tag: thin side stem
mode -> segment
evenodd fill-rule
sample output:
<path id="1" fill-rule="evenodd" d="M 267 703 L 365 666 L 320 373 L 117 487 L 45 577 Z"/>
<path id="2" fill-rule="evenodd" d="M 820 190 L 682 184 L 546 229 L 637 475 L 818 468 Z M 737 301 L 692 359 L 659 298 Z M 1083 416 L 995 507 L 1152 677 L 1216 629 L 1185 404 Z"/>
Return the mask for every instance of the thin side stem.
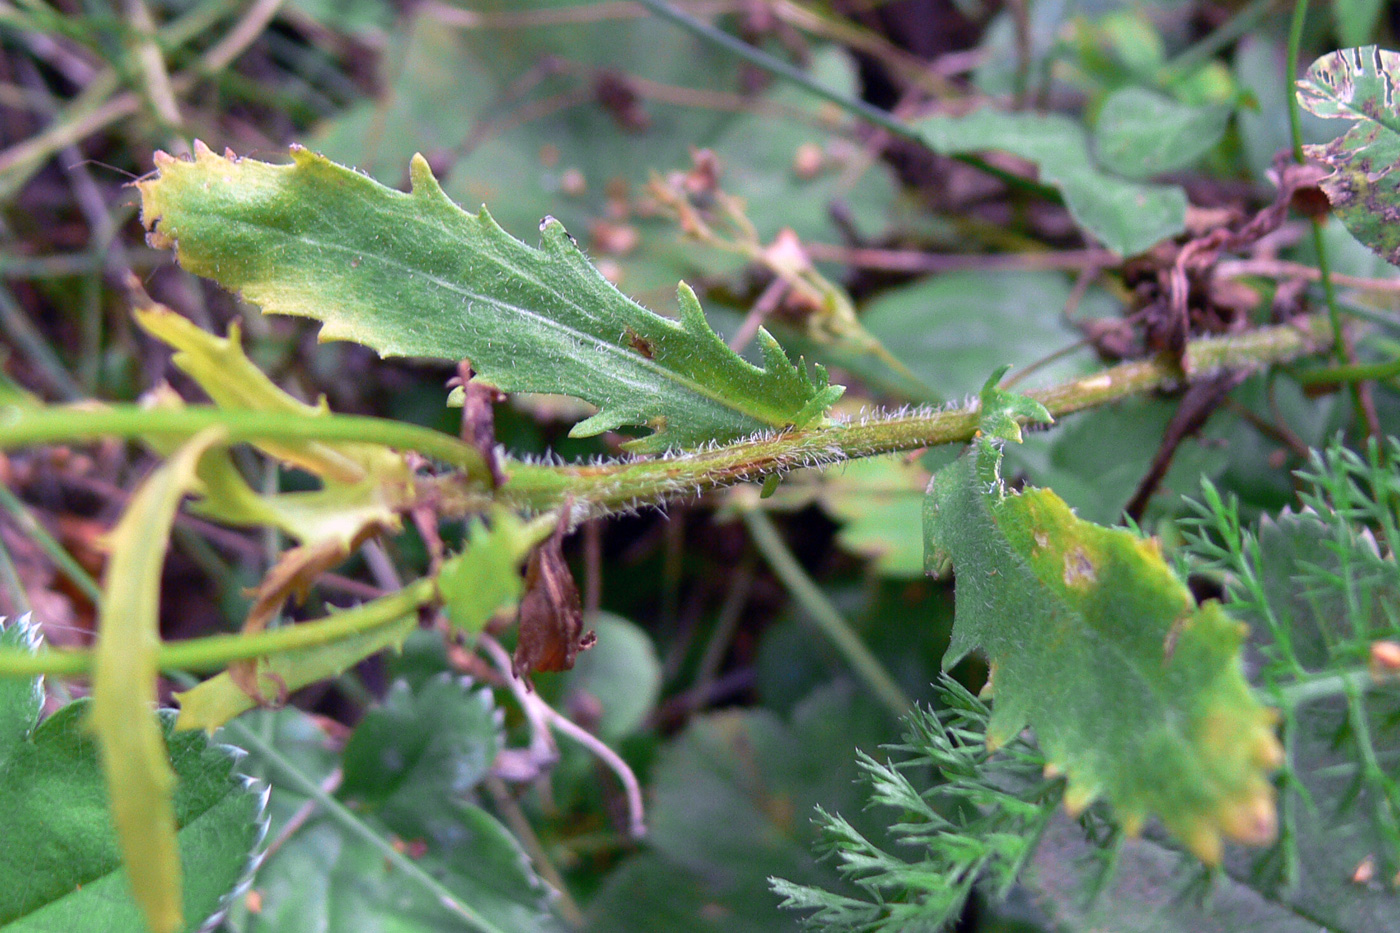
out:
<path id="1" fill-rule="evenodd" d="M 1293 85 L 1299 70 L 1302 36 L 1309 8 L 1309 0 L 1297 0 L 1289 30 L 1286 74 L 1289 122 L 1295 160 L 1300 164 L 1305 162 L 1301 124 L 1301 114 L 1296 90 Z M 1311 238 L 1324 295 L 1330 324 L 1336 337 L 1331 351 L 1338 364 L 1344 365 L 1352 363 L 1341 327 L 1339 306 L 1330 269 L 1330 261 L 1323 238 L 1321 223 L 1315 218 L 1310 218 Z M 1359 422 L 1371 436 L 1382 436 L 1374 412 L 1374 406 L 1368 403 L 1368 391 L 1362 383 L 1352 383 L 1350 387 L 1354 406 Z"/>
<path id="2" fill-rule="evenodd" d="M 1258 24 L 1274 7 L 1276 0 L 1252 0 L 1230 19 L 1212 32 L 1179 54 L 1160 70 L 1158 79 L 1164 84 L 1176 80 L 1201 67 L 1235 41 L 1253 31 Z"/>
<path id="3" fill-rule="evenodd" d="M 101 588 L 92 577 L 29 511 L 23 502 L 4 484 L 0 484 L 0 507 L 10 514 L 23 533 L 29 536 L 65 576 L 87 596 L 94 606 L 100 606 L 102 601 Z"/>
<path id="4" fill-rule="evenodd" d="M 1293 377 L 1299 384 L 1307 386 L 1332 385 L 1362 381 L 1377 381 L 1391 378 L 1400 375 L 1400 358 L 1387 361 L 1374 363 L 1345 364 L 1299 373 Z"/>
<path id="5" fill-rule="evenodd" d="M 435 581 L 423 578 L 400 591 L 320 620 L 249 634 L 224 634 L 162 644 L 157 655 L 157 666 L 164 671 L 210 671 L 223 669 L 233 662 L 329 644 L 376 628 L 399 619 L 436 598 Z M 19 648 L 0 649 L 0 676 L 27 676 L 42 675 L 75 676 L 89 673 L 93 660 L 91 648 L 42 649 L 33 653 Z"/>
<path id="6" fill-rule="evenodd" d="M 297 414 L 194 406 L 181 409 L 147 409 L 137 405 L 113 405 L 99 409 L 0 407 L 0 449 L 59 442 L 69 443 L 106 438 L 188 437 L 210 426 L 223 426 L 229 443 L 265 441 L 357 441 L 416 451 L 460 468 L 476 481 L 486 482 L 489 474 L 480 452 L 448 434 L 406 423 L 363 416 L 341 415 L 306 416 Z"/>
<path id="7" fill-rule="evenodd" d="M 822 590 L 807 574 L 780 536 L 768 516 L 754 508 L 743 513 L 743 520 L 759 552 L 798 604 L 812 619 L 874 696 L 882 702 L 897 719 L 913 709 L 913 704 L 875 656 L 865 645 Z"/>
<path id="8" fill-rule="evenodd" d="M 1296 708 L 1321 699 L 1350 695 L 1354 691 L 1363 691 L 1373 684 L 1370 673 L 1363 668 L 1339 673 L 1326 674 L 1297 680 L 1260 695 L 1267 699 L 1277 700 L 1290 708 Z"/>

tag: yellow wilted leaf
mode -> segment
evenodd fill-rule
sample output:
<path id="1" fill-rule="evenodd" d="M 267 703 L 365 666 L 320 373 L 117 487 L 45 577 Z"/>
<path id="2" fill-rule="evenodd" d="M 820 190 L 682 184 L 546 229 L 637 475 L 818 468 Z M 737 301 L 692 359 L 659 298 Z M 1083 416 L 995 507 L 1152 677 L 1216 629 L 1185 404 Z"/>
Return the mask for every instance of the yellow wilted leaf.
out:
<path id="1" fill-rule="evenodd" d="M 106 574 L 98 640 L 94 655 L 91 724 L 98 741 L 117 837 L 136 899 L 153 933 L 173 933 L 182 926 L 181 873 L 172 800 L 175 780 L 155 710 L 157 700 L 158 608 L 160 577 L 170 531 L 181 498 L 195 482 L 197 461 L 223 437 L 222 428 L 210 428 L 191 439 L 141 485 L 109 538 L 111 555 Z"/>

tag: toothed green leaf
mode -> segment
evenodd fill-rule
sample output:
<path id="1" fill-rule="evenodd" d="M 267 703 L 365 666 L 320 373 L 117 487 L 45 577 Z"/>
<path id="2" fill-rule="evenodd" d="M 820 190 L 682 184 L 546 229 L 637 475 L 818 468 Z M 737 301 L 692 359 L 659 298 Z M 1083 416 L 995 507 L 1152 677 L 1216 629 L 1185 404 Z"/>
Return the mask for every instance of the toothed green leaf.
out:
<path id="1" fill-rule="evenodd" d="M 1039 488 L 1009 494 L 999 477 L 1000 446 L 984 440 L 934 478 L 924 507 L 927 550 L 950 555 L 956 574 L 956 620 L 945 667 L 977 649 L 990 661 L 995 702 L 987 738 L 1002 744 L 1030 725 L 1051 763 L 1068 775 L 1067 805 L 1077 811 L 1099 796 L 1108 800 L 1129 832 L 1154 814 L 1204 861 L 1219 861 L 1223 836 L 1259 843 L 1271 838 L 1275 824 L 1273 794 L 1268 775 L 1281 756 L 1269 713 L 1253 696 L 1239 666 L 1244 629 L 1214 601 L 1199 605 L 1162 559 L 1156 541 L 1079 520 L 1055 494 Z"/>
<path id="2" fill-rule="evenodd" d="M 599 407 L 598 413 L 573 427 L 579 437 L 634 424 L 654 431 L 628 445 L 637 452 L 656 452 L 816 421 L 840 393 L 819 367 L 811 377 L 788 359 L 771 335 L 759 331 L 763 368 L 745 362 L 711 330 L 692 291 L 680 285 L 678 321 L 658 316 L 622 295 L 596 271 L 557 220 L 544 218 L 538 250 L 508 236 L 485 211 L 470 215 L 447 198 L 421 156 L 411 162 L 411 193 L 398 192 L 302 148 L 294 149 L 290 166 L 222 157 L 199 145 L 193 162 L 159 156 L 159 175 L 138 185 L 152 244 L 173 247 L 184 267 L 234 289 L 267 311 L 323 320 L 322 338 L 353 340 L 387 355 L 469 359 L 480 378 L 505 390 L 572 394 Z"/>
<path id="3" fill-rule="evenodd" d="M 85 724 L 93 706 L 87 699 L 68 704 L 40 721 L 43 694 L 39 678 L 0 678 L 0 875 L 9 880 L 0 887 L 0 929 L 7 933 L 47 933 L 51 931 L 102 931 L 106 933 L 149 933 L 135 897 L 111 818 L 97 741 Z M 253 870 L 252 853 L 263 833 L 265 794 L 233 771 L 237 754 L 199 734 L 171 734 L 172 716 L 167 712 L 151 719 L 168 748 L 172 772 L 178 781 L 173 798 L 173 819 L 179 856 L 185 868 L 177 894 L 185 915 L 182 933 L 206 928 L 207 919 L 227 906 L 231 895 Z M 37 625 L 0 619 L 0 646 L 35 649 L 39 642 Z"/>
<path id="4" fill-rule="evenodd" d="M 979 428 L 984 435 L 1004 441 L 1022 442 L 1022 422 L 1045 424 L 1053 423 L 1054 419 L 1044 405 L 1028 396 L 1002 389 L 997 385 L 1011 367 L 1005 364 L 991 375 L 985 383 L 980 393 L 980 405 Z"/>

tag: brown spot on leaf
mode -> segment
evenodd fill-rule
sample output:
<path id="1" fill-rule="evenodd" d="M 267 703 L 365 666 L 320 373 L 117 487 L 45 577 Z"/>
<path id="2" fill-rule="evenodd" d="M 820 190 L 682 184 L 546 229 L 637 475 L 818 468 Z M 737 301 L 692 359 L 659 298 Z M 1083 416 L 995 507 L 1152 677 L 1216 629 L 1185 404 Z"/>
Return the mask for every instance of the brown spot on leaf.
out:
<path id="1" fill-rule="evenodd" d="M 1082 548 L 1077 547 L 1065 555 L 1064 566 L 1064 581 L 1067 586 L 1089 585 L 1097 581 L 1096 570 L 1088 555 Z"/>
<path id="2" fill-rule="evenodd" d="M 647 359 L 654 359 L 654 351 L 652 343 L 643 337 L 630 327 L 626 327 L 625 335 L 628 345 Z"/>

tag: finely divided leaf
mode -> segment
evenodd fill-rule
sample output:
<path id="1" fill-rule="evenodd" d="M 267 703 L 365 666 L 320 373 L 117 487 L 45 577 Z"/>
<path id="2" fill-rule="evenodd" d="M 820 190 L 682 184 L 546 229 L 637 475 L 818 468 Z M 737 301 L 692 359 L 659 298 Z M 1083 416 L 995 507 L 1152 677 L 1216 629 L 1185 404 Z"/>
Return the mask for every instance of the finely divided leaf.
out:
<path id="1" fill-rule="evenodd" d="M 567 393 L 599 406 L 599 413 L 574 427 L 573 435 L 595 434 L 625 425 L 646 425 L 655 433 L 632 442 L 631 449 L 648 453 L 797 424 L 824 411 L 842 391 L 827 384 L 824 370 L 812 378 L 791 363 L 772 337 L 760 331 L 764 368 L 744 362 L 710 328 L 692 291 L 681 285 L 679 322 L 656 315 L 623 296 L 597 272 L 558 222 L 545 217 L 538 250 L 508 236 L 485 211 L 469 215 L 446 197 L 421 156 L 411 162 L 411 192 L 401 193 L 299 147 L 292 150 L 292 165 L 277 165 L 217 155 L 198 144 L 193 162 L 157 155 L 158 175 L 138 184 L 152 244 L 174 247 L 184 267 L 215 280 L 269 311 L 322 319 L 322 338 L 359 341 L 383 354 L 470 359 L 479 377 L 505 390 Z"/>
<path id="2" fill-rule="evenodd" d="M 1068 776 L 1066 805 L 1077 811 L 1099 796 L 1108 800 L 1129 832 L 1154 814 L 1202 860 L 1219 862 L 1223 836 L 1260 844 L 1272 837 L 1276 823 L 1270 774 L 1281 758 L 1271 713 L 1255 700 L 1239 667 L 1244 628 L 1213 601 L 1199 605 L 1162 559 L 1156 542 L 1080 520 L 1048 489 L 1008 493 L 997 474 L 1000 448 L 985 440 L 934 478 L 924 508 L 928 548 L 950 554 L 957 575 L 956 624 L 944 665 L 952 665 L 975 648 L 989 660 L 995 699 L 988 737 L 1002 744 L 1030 725 L 1052 764 Z"/>
<path id="3" fill-rule="evenodd" d="M 1334 52 L 1315 61 L 1298 85 L 1299 104 L 1317 117 L 1357 121 L 1344 135 L 1327 144 L 1304 147 L 1307 155 L 1328 164 L 1334 171 L 1320 183 L 1345 227 L 1358 239 L 1389 262 L 1400 266 L 1400 137 L 1400 117 L 1395 97 L 1400 74 L 1400 53 L 1369 46 Z"/>

